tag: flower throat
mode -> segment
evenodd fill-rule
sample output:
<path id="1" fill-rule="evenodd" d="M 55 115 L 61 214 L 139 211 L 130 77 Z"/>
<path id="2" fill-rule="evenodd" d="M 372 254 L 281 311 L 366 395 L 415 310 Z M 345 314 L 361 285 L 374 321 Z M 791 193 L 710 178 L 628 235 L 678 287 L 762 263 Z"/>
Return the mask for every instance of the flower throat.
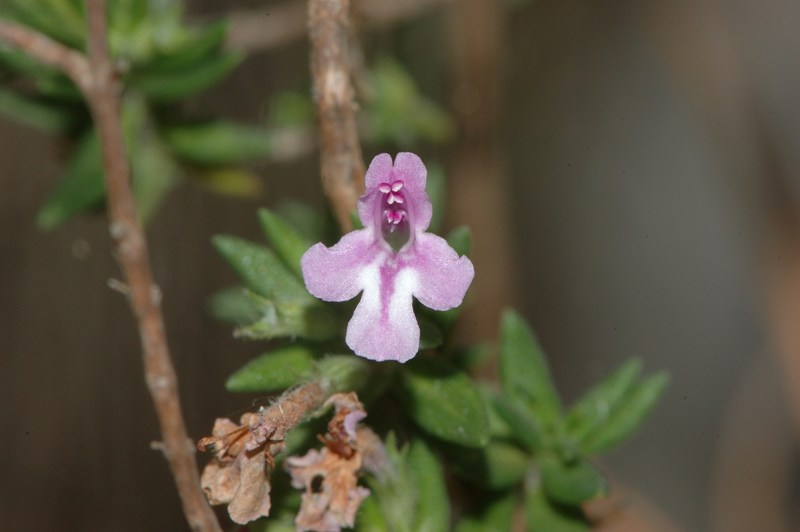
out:
<path id="1" fill-rule="evenodd" d="M 391 183 L 385 182 L 379 184 L 378 189 L 383 195 L 380 205 L 381 213 L 380 229 L 383 240 L 396 252 L 400 251 L 408 242 L 411 236 L 409 217 L 406 201 L 403 192 L 404 184 L 403 180 L 396 180 Z"/>

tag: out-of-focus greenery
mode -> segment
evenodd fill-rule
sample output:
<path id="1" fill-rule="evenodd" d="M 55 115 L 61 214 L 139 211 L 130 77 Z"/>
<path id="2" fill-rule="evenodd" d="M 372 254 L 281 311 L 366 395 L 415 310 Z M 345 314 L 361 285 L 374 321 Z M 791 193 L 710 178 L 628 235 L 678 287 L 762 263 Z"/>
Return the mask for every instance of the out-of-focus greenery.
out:
<path id="1" fill-rule="evenodd" d="M 226 23 L 221 21 L 199 26 L 183 22 L 183 3 L 175 0 L 120 0 L 108 3 L 109 45 L 122 87 L 122 115 L 125 139 L 133 176 L 133 186 L 141 219 L 150 218 L 169 191 L 184 178 L 192 176 L 216 191 L 243 196 L 254 195 L 260 190 L 260 183 L 256 176 L 236 165 L 266 157 L 271 149 L 271 137 L 264 128 L 231 123 L 226 121 L 187 116 L 181 109 L 180 102 L 220 82 L 239 64 L 243 57 L 240 53 L 225 49 Z M 0 112 L 13 119 L 63 137 L 73 146 L 61 180 L 40 210 L 37 221 L 42 228 L 55 227 L 76 214 L 102 206 L 105 194 L 99 143 L 82 96 L 70 80 L 54 69 L 42 65 L 20 52 L 3 47 L 0 52 Z M 72 48 L 84 51 L 86 38 L 86 26 L 83 2 L 78 0 L 7 0 L 0 8 L 0 17 L 28 26 Z"/>
<path id="2" fill-rule="evenodd" d="M 148 221 L 168 193 L 186 178 L 214 192 L 243 197 L 258 196 L 262 182 L 242 164 L 285 155 L 286 139 L 297 135 L 311 145 L 314 112 L 309 90 L 279 93 L 271 103 L 268 124 L 246 125 L 215 118 L 192 116 L 183 111 L 183 101 L 221 82 L 244 59 L 241 53 L 225 48 L 227 26 L 224 20 L 195 26 L 184 22 L 183 2 L 172 0 L 121 0 L 108 3 L 109 42 L 122 87 L 122 115 L 136 198 L 141 219 Z M 15 50 L 0 47 L 0 112 L 11 119 L 65 138 L 71 147 L 62 178 L 39 212 L 37 221 L 41 228 L 53 228 L 77 214 L 101 208 L 105 197 L 100 145 L 81 94 L 66 76 Z M 360 84 L 365 99 L 359 127 L 366 142 L 393 143 L 405 148 L 420 142 L 445 142 L 452 136 L 452 120 L 439 106 L 419 93 L 413 80 L 400 64 L 384 57 L 366 71 Z M 6 0 L 0 7 L 0 18 L 26 25 L 76 50 L 84 50 L 86 25 L 82 0 Z"/>

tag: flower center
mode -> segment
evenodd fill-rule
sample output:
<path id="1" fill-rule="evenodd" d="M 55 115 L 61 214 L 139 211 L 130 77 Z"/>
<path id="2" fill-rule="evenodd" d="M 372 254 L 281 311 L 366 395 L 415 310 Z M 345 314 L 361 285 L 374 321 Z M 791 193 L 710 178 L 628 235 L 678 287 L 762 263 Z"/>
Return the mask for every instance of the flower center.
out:
<path id="1" fill-rule="evenodd" d="M 396 253 L 410 240 L 410 227 L 405 197 L 402 192 L 405 184 L 401 179 L 390 182 L 379 183 L 378 189 L 383 195 L 381 202 L 381 235 Z"/>

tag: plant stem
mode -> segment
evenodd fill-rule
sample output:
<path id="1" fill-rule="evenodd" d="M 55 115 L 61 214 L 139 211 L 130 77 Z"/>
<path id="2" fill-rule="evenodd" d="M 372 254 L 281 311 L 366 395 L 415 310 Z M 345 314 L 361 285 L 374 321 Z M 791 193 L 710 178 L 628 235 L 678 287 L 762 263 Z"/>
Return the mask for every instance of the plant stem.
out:
<path id="1" fill-rule="evenodd" d="M 308 22 L 311 45 L 311 70 L 313 82 L 313 94 L 316 106 L 320 140 L 321 172 L 323 188 L 342 231 L 346 232 L 352 229 L 351 213 L 355 210 L 358 196 L 363 192 L 365 171 L 356 127 L 354 91 L 350 75 L 349 52 L 349 0 L 309 0 Z"/>
<path id="2" fill-rule="evenodd" d="M 183 504 L 184 513 L 192 530 L 221 531 L 220 526 L 200 487 L 193 446 L 186 429 L 180 405 L 177 378 L 170 356 L 160 304 L 160 291 L 154 283 L 144 231 L 138 221 L 130 184 L 130 176 L 119 113 L 119 89 L 107 48 L 105 0 L 87 0 L 88 30 L 88 57 L 30 29 L 0 20 L 0 40 L 59 70 L 70 78 L 83 93 L 97 129 L 102 148 L 110 229 L 116 254 L 129 288 L 131 307 L 137 319 L 142 346 L 145 379 L 156 409 L 163 441 L 162 449 L 168 461 Z"/>

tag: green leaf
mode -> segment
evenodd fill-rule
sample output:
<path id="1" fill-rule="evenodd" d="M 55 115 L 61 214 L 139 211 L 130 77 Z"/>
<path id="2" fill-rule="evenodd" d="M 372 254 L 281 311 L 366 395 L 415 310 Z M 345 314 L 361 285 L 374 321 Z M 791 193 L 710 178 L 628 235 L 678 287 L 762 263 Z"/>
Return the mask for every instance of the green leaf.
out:
<path id="1" fill-rule="evenodd" d="M 517 494 L 512 492 L 490 499 L 477 510 L 470 508 L 467 513 L 456 526 L 456 532 L 471 532 L 508 531 L 513 530 L 513 523 L 514 513 L 517 503 Z"/>
<path id="2" fill-rule="evenodd" d="M 177 157 L 189 163 L 201 165 L 227 165 L 263 159 L 271 152 L 270 134 L 262 128 L 222 121 L 210 121 L 202 123 L 167 127 L 163 131 L 165 142 Z"/>
<path id="3" fill-rule="evenodd" d="M 632 434 L 644 421 L 656 403 L 669 382 L 669 376 L 662 372 L 642 381 L 627 392 L 604 425 L 586 435 L 582 442 L 582 448 L 586 454 L 592 454 L 604 452 L 612 448 Z"/>
<path id="4" fill-rule="evenodd" d="M 363 500 L 358 512 L 354 529 L 358 532 L 394 532 L 388 525 L 387 520 L 375 495 L 371 495 Z"/>
<path id="5" fill-rule="evenodd" d="M 242 60 L 244 56 L 237 52 L 227 52 L 227 53 L 212 57 L 191 68 L 165 72 L 158 70 L 140 72 L 131 83 L 146 94 L 148 98 L 161 103 L 166 103 L 192 95 L 202 91 L 215 84 L 229 74 Z"/>
<path id="6" fill-rule="evenodd" d="M 541 428 L 536 420 L 531 413 L 522 403 L 514 401 L 501 394 L 495 394 L 492 403 L 495 410 L 510 428 L 516 441 L 530 451 L 539 451 L 542 446 L 542 439 Z"/>
<path id="7" fill-rule="evenodd" d="M 207 28 L 197 29 L 190 33 L 179 46 L 173 47 L 150 59 L 146 68 L 151 71 L 169 72 L 175 70 L 185 70 L 197 67 L 211 55 L 221 49 L 227 34 L 227 21 L 222 20 L 211 24 Z"/>
<path id="8" fill-rule="evenodd" d="M 540 460 L 540 467 L 542 484 L 548 496 L 560 503 L 576 506 L 583 502 L 606 494 L 608 490 L 608 484 L 605 478 L 586 460 L 578 460 L 573 463 L 564 463 L 556 457 L 551 455 L 543 455 Z"/>
<path id="9" fill-rule="evenodd" d="M 568 433 L 578 440 L 584 439 L 588 433 L 595 430 L 604 424 L 619 405 L 619 403 L 625 395 L 633 387 L 641 372 L 642 362 L 638 359 L 631 359 L 624 364 L 612 375 L 602 382 L 596 385 L 581 397 L 572 407 L 565 418 L 565 427 Z"/>
<path id="10" fill-rule="evenodd" d="M 8 5 L 12 11 L 15 21 L 39 31 L 51 38 L 61 42 L 73 48 L 82 48 L 85 31 L 85 24 L 82 14 L 76 10 L 68 3 L 57 1 L 44 2 L 40 0 L 9 0 Z"/>
<path id="11" fill-rule="evenodd" d="M 324 378 L 328 382 L 332 392 L 339 392 L 358 391 L 362 389 L 370 382 L 371 374 L 371 368 L 369 363 L 364 359 L 357 357 L 349 355 L 329 355 L 317 362 L 315 369 L 315 375 L 320 378 Z"/>
<path id="12" fill-rule="evenodd" d="M 262 228 L 267 237 L 279 256 L 290 269 L 300 278 L 302 278 L 302 271 L 300 265 L 301 258 L 311 246 L 311 243 L 307 240 L 291 225 L 284 219 L 275 213 L 263 207 L 258 213 Z"/>
<path id="13" fill-rule="evenodd" d="M 447 455 L 451 462 L 455 473 L 468 482 L 479 487 L 494 490 L 502 490 L 510 488 L 520 483 L 523 479 L 529 467 L 530 459 L 527 454 L 514 445 L 500 440 L 494 440 L 482 448 L 453 447 L 448 448 Z"/>
<path id="14" fill-rule="evenodd" d="M 526 523 L 528 532 L 588 532 L 590 528 L 589 524 L 579 509 L 559 504 L 549 499 L 542 489 L 528 490 L 526 494 Z"/>
<path id="15" fill-rule="evenodd" d="M 385 440 L 386 461 L 380 471 L 373 475 L 367 476 L 367 482 L 372 494 L 366 500 L 373 498 L 377 502 L 387 528 L 393 532 L 415 532 L 412 527 L 412 522 L 417 502 L 414 485 L 410 476 L 410 469 L 407 465 L 408 446 L 402 449 L 398 449 L 395 436 L 390 432 Z M 373 532 L 368 528 L 362 525 L 357 528 L 366 532 Z"/>
<path id="16" fill-rule="evenodd" d="M 471 232 L 468 226 L 459 226 L 450 232 L 447 237 L 447 241 L 454 250 L 460 255 L 470 255 L 472 244 L 472 237 Z"/>
<path id="17" fill-rule="evenodd" d="M 416 496 L 416 506 L 412 529 L 416 532 L 437 532 L 449 530 L 450 506 L 444 479 L 444 475 L 441 463 L 422 439 L 414 439 L 411 444 L 406 459 L 406 466 L 414 488 L 413 492 Z"/>
<path id="18" fill-rule="evenodd" d="M 169 191 L 175 187 L 180 178 L 177 166 L 156 133 L 156 127 L 142 98 L 130 93 L 122 102 L 122 119 L 132 176 L 132 188 L 136 200 L 137 214 L 142 222 L 149 221 Z"/>
<path id="19" fill-rule="evenodd" d="M 404 396 L 403 402 L 412 418 L 424 429 L 431 434 L 443 440 L 470 447 L 480 447 L 486 445 L 489 439 L 489 427 L 487 410 L 479 391 L 470 379 L 439 359 L 426 357 L 419 357 L 402 368 L 402 392 Z"/>
<path id="20" fill-rule="evenodd" d="M 560 399 L 554 386 L 544 354 L 533 333 L 521 317 L 511 310 L 505 310 L 501 322 L 501 345 L 499 359 L 500 382 L 505 393 L 510 399 L 522 402 L 530 407 L 534 416 L 545 425 L 554 425 L 560 423 L 561 409 Z"/>
<path id="21" fill-rule="evenodd" d="M 365 137 L 373 142 L 380 143 L 388 142 L 405 146 L 412 145 L 423 140 L 442 142 L 450 138 L 454 130 L 451 118 L 434 102 L 420 94 L 414 80 L 402 65 L 390 59 L 381 59 L 370 71 L 368 77 L 368 97 L 365 102 L 364 116 L 365 122 Z"/>
<path id="22" fill-rule="evenodd" d="M 229 377 L 226 383 L 226 390 L 234 392 L 269 392 L 282 390 L 291 387 L 312 373 L 315 359 L 312 349 L 301 345 L 291 345 L 262 355 L 248 363 Z"/>
<path id="23" fill-rule="evenodd" d="M 52 229 L 73 216 L 92 207 L 102 204 L 105 196 L 105 185 L 101 163 L 100 145 L 95 130 L 91 129 L 79 141 L 69 162 L 64 175 L 54 191 L 48 198 L 39 211 L 37 217 L 37 224 L 44 229 Z"/>
<path id="24" fill-rule="evenodd" d="M 226 321 L 240 325 L 251 323 L 259 319 L 261 315 L 263 306 L 248 290 L 240 286 L 234 286 L 218 292 L 209 297 L 208 308 L 212 316 L 219 320 Z"/>
<path id="25" fill-rule="evenodd" d="M 343 324 L 331 308 L 316 301 L 301 302 L 289 301 L 272 301 L 254 296 L 259 299 L 261 316 L 258 320 L 248 325 L 238 328 L 234 333 L 236 337 L 265 340 L 289 337 L 294 338 L 298 337 L 313 340 L 323 340 L 332 338 L 341 333 Z"/>
<path id="26" fill-rule="evenodd" d="M 224 258 L 230 264 L 247 287 L 266 298 L 278 302 L 308 303 L 316 300 L 309 294 L 296 276 L 291 273 L 271 250 L 263 246 L 232 236 L 217 235 L 213 239 L 214 245 Z"/>
<path id="27" fill-rule="evenodd" d="M 76 123 L 76 115 L 68 108 L 51 104 L 41 100 L 26 97 L 14 91 L 0 88 L 0 113 L 20 123 L 51 133 L 63 133 Z"/>

